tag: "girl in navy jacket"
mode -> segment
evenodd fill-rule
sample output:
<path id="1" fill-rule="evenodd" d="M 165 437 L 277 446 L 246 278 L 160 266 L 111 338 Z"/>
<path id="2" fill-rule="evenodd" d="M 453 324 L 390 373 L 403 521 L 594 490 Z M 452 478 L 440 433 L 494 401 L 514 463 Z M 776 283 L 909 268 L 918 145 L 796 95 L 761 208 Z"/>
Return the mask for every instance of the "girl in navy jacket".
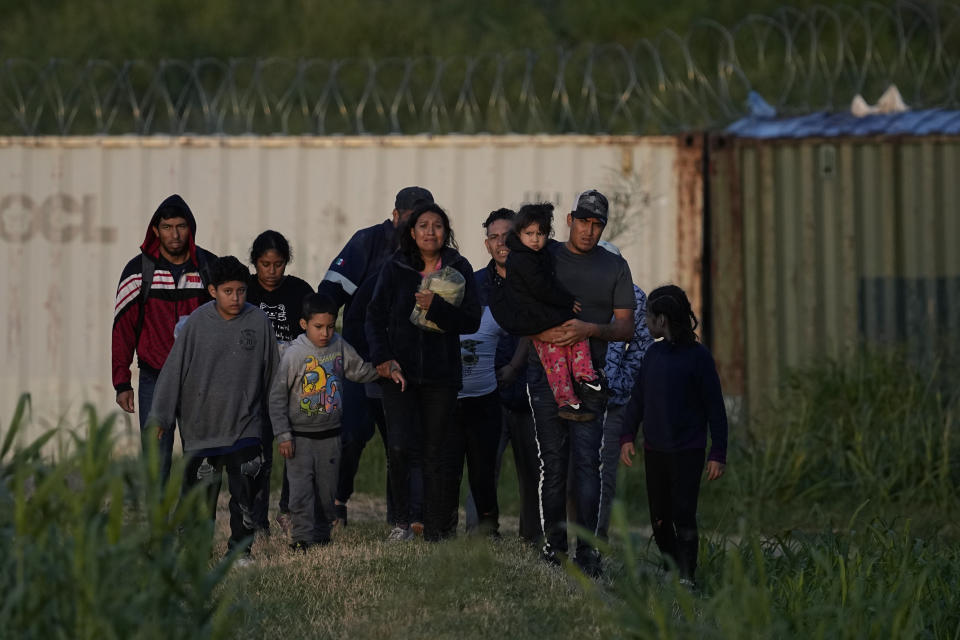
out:
<path id="1" fill-rule="evenodd" d="M 697 322 L 685 292 L 674 284 L 656 288 L 648 297 L 647 325 L 656 342 L 647 350 L 624 417 L 624 431 L 621 437 L 621 462 L 631 467 L 638 425 L 643 422 L 644 456 L 649 507 L 654 538 L 662 554 L 677 567 L 682 583 L 693 586 L 698 552 L 698 533 L 696 513 L 700 479 L 703 472 L 708 428 L 711 436 L 711 446 L 706 465 L 708 481 L 722 477 L 725 469 L 728 425 L 718 374 L 711 354 L 698 340 L 694 332 Z"/>

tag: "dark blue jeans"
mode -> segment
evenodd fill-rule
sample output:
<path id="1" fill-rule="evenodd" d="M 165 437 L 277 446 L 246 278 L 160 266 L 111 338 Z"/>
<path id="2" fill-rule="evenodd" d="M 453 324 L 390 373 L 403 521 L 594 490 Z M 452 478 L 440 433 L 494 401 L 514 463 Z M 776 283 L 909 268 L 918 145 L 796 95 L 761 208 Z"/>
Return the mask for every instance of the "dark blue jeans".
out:
<path id="1" fill-rule="evenodd" d="M 520 501 L 519 524 L 519 536 L 525 541 L 536 544 L 542 539 L 543 533 L 541 525 L 538 487 L 539 483 L 540 467 L 533 418 L 530 410 L 514 410 L 502 405 L 501 411 L 504 424 L 498 448 L 496 463 L 496 481 L 498 486 L 503 455 L 509 442 L 512 448 Z M 471 531 L 479 525 L 479 517 L 472 493 L 468 493 L 465 509 L 467 530 Z"/>
<path id="2" fill-rule="evenodd" d="M 615 407 L 608 407 L 603 428 L 602 479 L 601 503 L 598 524 L 598 533 L 603 538 L 607 537 L 609 528 L 612 502 L 615 496 L 620 449 L 619 437 L 621 433 L 626 405 L 622 405 Z"/>
<path id="3" fill-rule="evenodd" d="M 388 433 L 388 472 L 396 513 L 397 525 L 410 525 L 412 508 L 410 485 L 411 473 L 415 452 L 419 449 L 422 453 L 424 538 L 430 541 L 454 536 L 456 528 L 456 514 L 459 500 L 458 461 L 462 470 L 462 453 L 459 459 L 461 431 L 452 425 L 456 404 L 457 388 L 451 386 L 425 385 L 408 381 L 406 391 L 401 393 L 399 385 L 384 382 L 383 405 Z"/>
<path id="4" fill-rule="evenodd" d="M 221 484 L 222 472 L 226 471 L 230 496 L 229 507 L 231 532 L 228 542 L 229 550 L 241 545 L 250 545 L 256 526 L 253 515 L 253 505 L 258 476 L 262 467 L 261 446 L 252 446 L 223 455 L 206 457 L 190 456 L 185 467 L 182 494 L 200 484 L 205 484 L 207 504 L 211 519 L 215 520 L 217 502 Z M 209 466 L 203 467 L 204 459 Z"/>
<path id="5" fill-rule="evenodd" d="M 159 373 L 142 367 L 139 371 L 138 397 L 139 405 L 139 418 L 143 451 L 146 455 L 148 443 L 148 438 L 155 438 L 155 434 L 147 432 L 147 420 L 149 416 L 152 404 L 154 392 Z M 170 473 L 174 435 L 174 428 L 165 429 L 163 436 L 158 445 L 161 479 L 165 485 Z"/>
<path id="6" fill-rule="evenodd" d="M 533 410 L 537 441 L 539 446 L 542 477 L 540 496 L 546 542 L 544 551 L 567 552 L 567 491 L 568 469 L 573 469 L 572 490 L 576 500 L 576 525 L 589 532 L 596 535 L 601 491 L 601 446 L 603 438 L 603 416 L 605 407 L 603 402 L 593 403 L 583 400 L 584 406 L 598 417 L 589 422 L 568 422 L 557 415 L 558 407 L 536 352 L 528 362 L 527 377 Z M 590 548 L 592 544 L 578 536 L 576 546 L 578 552 Z"/>
<path id="7" fill-rule="evenodd" d="M 497 483 L 501 453 L 499 446 L 503 429 L 503 420 L 498 392 L 494 391 L 484 396 L 459 398 L 453 427 L 462 430 L 462 437 L 458 439 L 460 450 L 458 454 L 460 461 L 456 482 L 459 487 L 462 476 L 463 460 L 466 459 L 471 500 L 477 513 L 476 523 L 471 523 L 468 516 L 468 530 L 480 527 L 480 533 L 494 534 L 499 532 L 499 511 L 497 491 Z M 454 512 L 455 522 L 458 515 Z"/>

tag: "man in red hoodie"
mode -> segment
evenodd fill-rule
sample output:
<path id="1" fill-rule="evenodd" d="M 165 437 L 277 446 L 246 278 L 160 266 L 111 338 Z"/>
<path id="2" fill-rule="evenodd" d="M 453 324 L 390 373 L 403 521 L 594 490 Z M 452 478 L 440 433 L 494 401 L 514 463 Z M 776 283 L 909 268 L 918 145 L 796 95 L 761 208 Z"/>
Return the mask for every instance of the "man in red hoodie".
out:
<path id="1" fill-rule="evenodd" d="M 135 409 L 130 367 L 135 351 L 138 359 L 139 375 L 140 431 L 145 430 L 157 378 L 174 342 L 174 330 L 179 320 L 210 299 L 204 283 L 203 269 L 217 257 L 195 245 L 196 221 L 186 202 L 177 194 L 166 197 L 152 216 L 139 255 L 130 260 L 123 270 L 117 290 L 112 335 L 112 377 L 117 403 L 125 412 L 134 413 Z M 173 429 L 166 431 L 160 443 L 161 473 L 164 483 L 169 475 L 173 441 Z"/>

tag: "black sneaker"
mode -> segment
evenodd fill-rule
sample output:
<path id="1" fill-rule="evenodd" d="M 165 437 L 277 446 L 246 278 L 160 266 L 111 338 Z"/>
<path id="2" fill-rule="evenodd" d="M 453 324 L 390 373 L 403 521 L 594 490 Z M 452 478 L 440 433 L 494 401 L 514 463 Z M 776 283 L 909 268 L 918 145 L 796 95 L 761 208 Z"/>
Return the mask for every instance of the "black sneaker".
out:
<path id="1" fill-rule="evenodd" d="M 290 549 L 295 553 L 305 553 L 311 547 L 311 543 L 302 541 L 296 541 L 289 545 Z"/>
<path id="2" fill-rule="evenodd" d="M 566 555 L 562 552 L 558 552 L 550 548 L 549 546 L 545 546 L 541 552 L 541 559 L 549 565 L 558 566 L 562 566 Z"/>
<path id="3" fill-rule="evenodd" d="M 558 416 L 562 419 L 577 422 L 587 422 L 595 419 L 596 415 L 592 412 L 586 409 L 582 402 L 574 405 L 565 405 L 558 408 Z"/>
<path id="4" fill-rule="evenodd" d="M 596 549 L 590 548 L 578 550 L 574 561 L 584 574 L 591 578 L 599 578 L 602 573 L 601 553 Z"/>
<path id="5" fill-rule="evenodd" d="M 599 404 L 609 399 L 609 391 L 605 378 L 596 378 L 598 379 L 587 381 L 575 381 L 575 391 L 580 399 L 588 402 L 592 404 Z"/>

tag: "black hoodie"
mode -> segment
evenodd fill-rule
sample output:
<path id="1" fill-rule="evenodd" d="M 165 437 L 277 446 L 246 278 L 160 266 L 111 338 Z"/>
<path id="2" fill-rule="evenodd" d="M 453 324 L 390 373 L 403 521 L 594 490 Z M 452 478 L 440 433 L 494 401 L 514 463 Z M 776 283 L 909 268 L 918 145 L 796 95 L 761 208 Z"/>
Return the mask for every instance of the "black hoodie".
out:
<path id="1" fill-rule="evenodd" d="M 130 366 L 136 350 L 139 366 L 158 372 L 162 367 L 174 342 L 173 330 L 179 318 L 185 316 L 210 299 L 200 270 L 217 257 L 195 245 L 196 221 L 186 202 L 178 195 L 174 194 L 166 198 L 155 211 L 148 225 L 140 254 L 129 261 L 123 270 L 117 290 L 112 336 L 112 380 L 117 393 L 132 389 Z M 163 210 L 172 210 L 187 221 L 190 232 L 187 240 L 190 257 L 185 264 L 173 265 L 160 255 L 160 240 L 152 228 L 158 225 Z M 142 276 L 145 261 L 151 262 L 155 268 L 145 307 L 143 324 L 138 343 L 136 336 Z"/>

